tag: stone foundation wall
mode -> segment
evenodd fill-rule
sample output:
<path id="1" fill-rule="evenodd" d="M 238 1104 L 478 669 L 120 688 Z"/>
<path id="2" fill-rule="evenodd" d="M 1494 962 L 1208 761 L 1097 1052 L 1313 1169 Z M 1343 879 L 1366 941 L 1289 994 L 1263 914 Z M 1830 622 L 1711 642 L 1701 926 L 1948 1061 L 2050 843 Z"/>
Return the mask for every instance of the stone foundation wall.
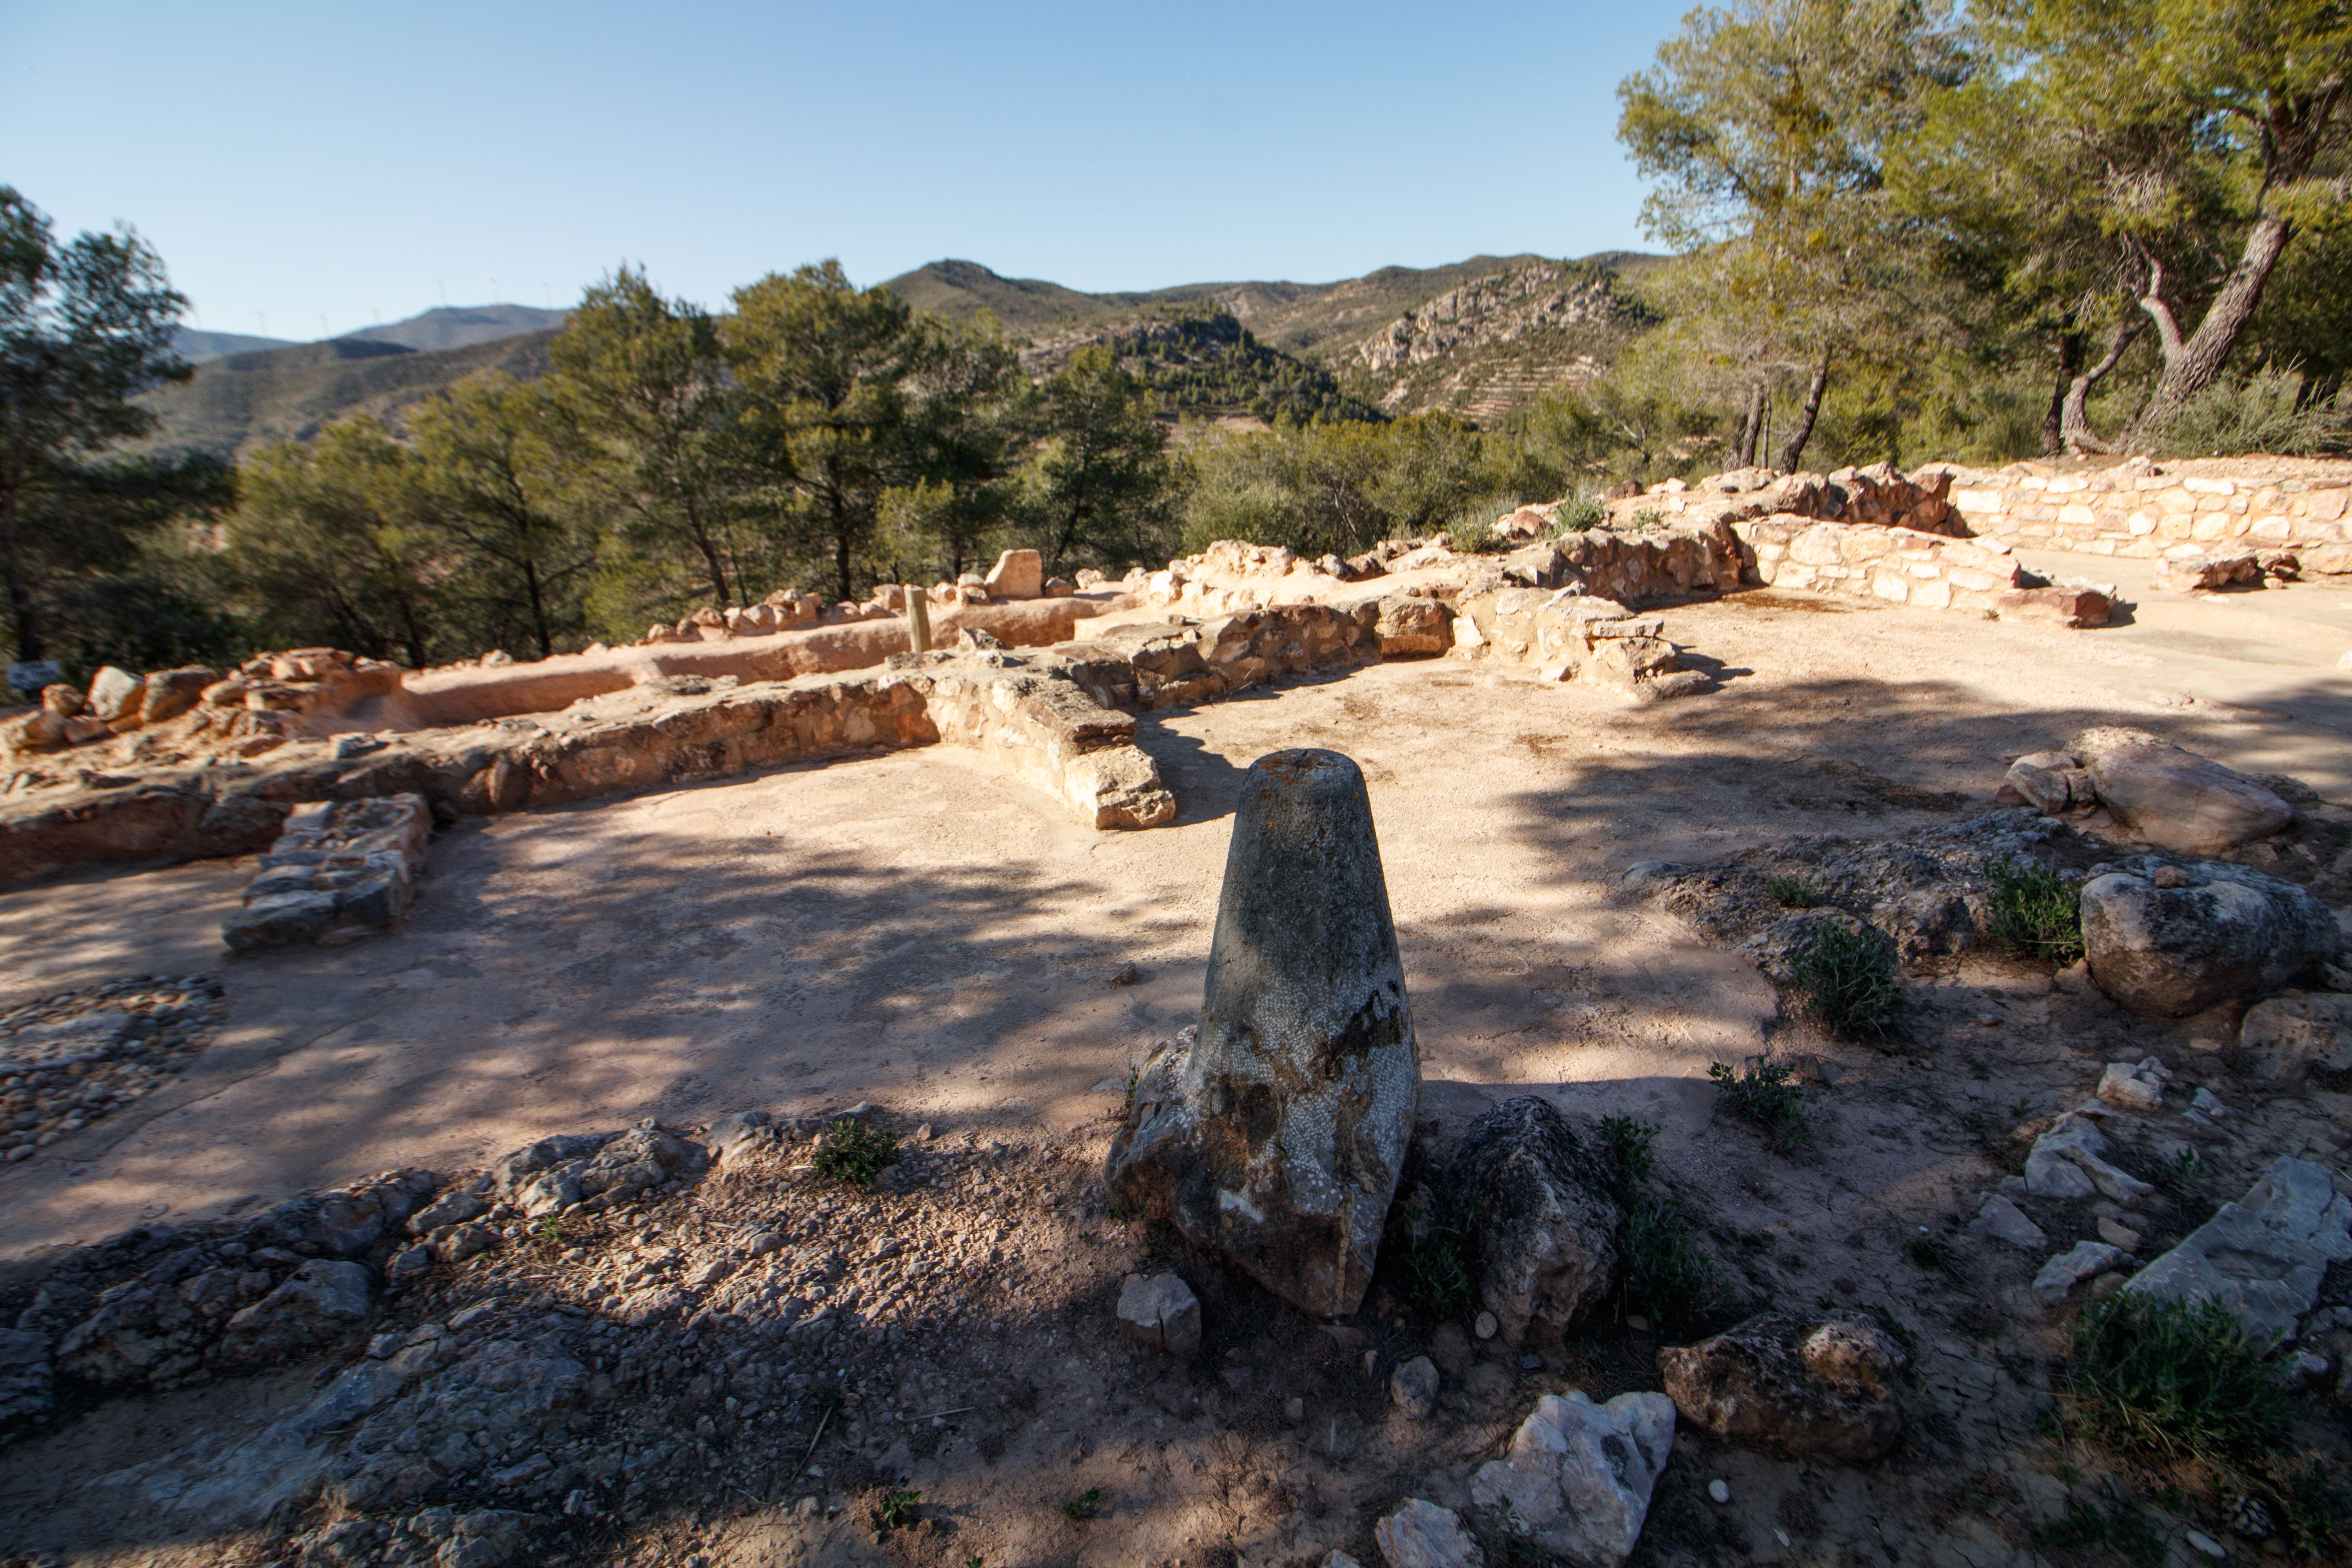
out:
<path id="1" fill-rule="evenodd" d="M 2108 593 L 2084 584 L 2047 585 L 2025 572 L 2004 542 L 1995 539 L 1964 540 L 1905 529 L 1814 521 L 1794 516 L 1778 515 L 1730 524 L 1745 548 L 1752 579 L 1763 584 L 1864 596 L 1895 604 L 2057 622 L 2074 626 L 2105 624 L 2113 606 Z"/>
<path id="2" fill-rule="evenodd" d="M 2071 551 L 2097 555 L 2150 558 L 2173 553 L 2177 547 L 2237 545 L 2321 551 L 2352 546 L 2352 518 L 2347 518 L 2347 497 L 2352 497 L 2352 464 L 2277 458 L 2126 463 L 2089 472 L 2070 464 L 2023 463 L 1995 470 L 1951 468 L 1950 500 L 1973 534 L 2000 539 L 2015 548 Z"/>

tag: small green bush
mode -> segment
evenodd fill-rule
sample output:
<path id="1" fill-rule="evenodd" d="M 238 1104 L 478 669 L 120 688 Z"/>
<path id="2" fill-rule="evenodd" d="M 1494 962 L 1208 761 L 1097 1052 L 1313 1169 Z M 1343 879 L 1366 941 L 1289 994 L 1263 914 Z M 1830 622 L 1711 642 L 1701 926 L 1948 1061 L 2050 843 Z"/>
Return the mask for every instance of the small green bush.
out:
<path id="1" fill-rule="evenodd" d="M 856 1121 L 846 1118 L 834 1121 L 819 1139 L 812 1163 L 818 1174 L 861 1186 L 870 1186 L 881 1171 L 895 1160 L 897 1140 L 890 1132 L 870 1128 Z"/>
<path id="2" fill-rule="evenodd" d="M 1882 934 L 1869 928 L 1853 929 L 1835 921 L 1823 921 L 1790 958 L 1791 975 L 1816 1020 L 1838 1037 L 1884 1033 L 1901 995 L 1893 945 Z"/>
<path id="3" fill-rule="evenodd" d="M 2285 1436 L 2290 1420 L 2287 1398 L 2234 1314 L 2213 1301 L 2159 1301 L 2131 1292 L 2118 1292 L 2084 1310 L 2074 1327 L 2065 1382 L 2068 1403 L 2089 1431 L 2112 1450 L 2137 1457 L 2196 1461 L 2231 1474 L 2236 1461 L 2260 1461 Z"/>
<path id="4" fill-rule="evenodd" d="M 1062 1511 L 1066 1517 L 1073 1521 L 1082 1521 L 1095 1518 L 1103 1494 L 1099 1488 L 1090 1488 L 1080 1496 L 1062 1504 Z"/>
<path id="5" fill-rule="evenodd" d="M 2032 861 L 1992 865 L 1988 868 L 1993 889 L 1988 903 L 1988 925 L 1991 938 L 2013 952 L 2067 966 L 2082 959 L 2085 951 L 2081 926 L 2080 889 L 2053 869 Z"/>
<path id="6" fill-rule="evenodd" d="M 1820 889 L 1812 880 L 1800 874 L 1787 873 L 1774 873 L 1766 878 L 1765 888 L 1769 896 L 1784 907 L 1795 910 L 1811 909 L 1822 902 Z"/>
<path id="7" fill-rule="evenodd" d="M 915 1522 L 921 1494 L 913 1490 L 885 1490 L 877 1507 L 879 1523 L 887 1530 L 902 1529 Z"/>
<path id="8" fill-rule="evenodd" d="M 1656 1126 L 1631 1117 L 1604 1116 L 1600 1122 L 1600 1135 L 1604 1160 L 1610 1167 L 1612 1182 L 1622 1202 L 1652 1173 L 1656 1160 L 1652 1147 L 1659 1130 Z"/>
<path id="9" fill-rule="evenodd" d="M 1642 1195 L 1625 1205 L 1617 1237 L 1625 1307 L 1648 1316 L 1662 1332 L 1678 1335 L 1696 1329 L 1727 1302 L 1729 1294 L 1717 1276 L 1711 1259 L 1696 1246 L 1681 1199 L 1669 1195 Z"/>
<path id="10" fill-rule="evenodd" d="M 1586 533 L 1606 521 L 1606 511 L 1598 502 L 1587 497 L 1578 496 L 1564 502 L 1556 512 L 1554 519 L 1554 536 Z"/>
<path id="11" fill-rule="evenodd" d="M 1718 1061 L 1710 1064 L 1709 1076 L 1721 1089 L 1720 1105 L 1732 1115 L 1762 1129 L 1769 1146 L 1781 1153 L 1791 1153 L 1809 1143 L 1811 1136 L 1809 1115 L 1801 1089 L 1793 1082 L 1794 1069 L 1785 1065 L 1761 1059 L 1744 1070 Z"/>
<path id="12" fill-rule="evenodd" d="M 1434 1320 L 1447 1320 L 1467 1315 L 1475 1300 L 1475 1281 L 1466 1260 L 1470 1249 L 1462 1227 L 1423 1213 L 1408 1218 L 1402 1258 L 1405 1298 L 1410 1308 Z"/>

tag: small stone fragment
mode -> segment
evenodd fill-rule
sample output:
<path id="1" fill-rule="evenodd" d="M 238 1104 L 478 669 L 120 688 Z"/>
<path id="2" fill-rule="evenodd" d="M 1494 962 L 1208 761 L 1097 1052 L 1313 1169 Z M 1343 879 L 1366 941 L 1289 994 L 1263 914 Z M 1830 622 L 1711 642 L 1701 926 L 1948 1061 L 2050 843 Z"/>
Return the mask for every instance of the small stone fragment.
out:
<path id="1" fill-rule="evenodd" d="M 1727 1504 L 1731 1498 L 1730 1489 L 1727 1481 L 1721 1479 L 1715 1479 L 1708 1482 L 1707 1489 L 1710 1500 L 1718 1504 Z"/>
<path id="2" fill-rule="evenodd" d="M 1480 1341 L 1490 1341 L 1496 1337 L 1499 1330 L 1499 1322 L 1493 1311 L 1480 1310 L 1474 1322 L 1474 1332 Z"/>
<path id="3" fill-rule="evenodd" d="M 1440 1385 L 1440 1374 L 1433 1362 L 1428 1356 L 1419 1356 L 1400 1365 L 1392 1374 L 1391 1382 L 1391 1402 L 1412 1420 L 1420 1421 L 1427 1419 L 1433 1410 Z"/>
<path id="4" fill-rule="evenodd" d="M 1387 1568 L 1485 1568 L 1485 1556 L 1454 1511 L 1421 1499 L 1410 1499 L 1395 1512 L 1378 1521 L 1374 1534 Z"/>
<path id="5" fill-rule="evenodd" d="M 2033 1250 L 2043 1250 L 2049 1246 L 2046 1234 L 2009 1198 L 1997 1193 L 1988 1196 L 1969 1227 L 1972 1234 Z"/>
<path id="6" fill-rule="evenodd" d="M 1130 1275 L 1124 1279 L 1117 1309 L 1120 1326 L 1130 1341 L 1145 1348 L 1181 1354 L 1197 1350 L 1202 1337 L 1202 1313 L 1197 1297 L 1181 1278 L 1172 1274 L 1151 1277 Z"/>
<path id="7" fill-rule="evenodd" d="M 2046 1305 L 2063 1301 L 2079 1283 L 2106 1270 L 2126 1257 L 2121 1249 L 2108 1243 L 2080 1241 L 2066 1252 L 2050 1260 L 2038 1271 L 2032 1284 L 2033 1294 Z"/>

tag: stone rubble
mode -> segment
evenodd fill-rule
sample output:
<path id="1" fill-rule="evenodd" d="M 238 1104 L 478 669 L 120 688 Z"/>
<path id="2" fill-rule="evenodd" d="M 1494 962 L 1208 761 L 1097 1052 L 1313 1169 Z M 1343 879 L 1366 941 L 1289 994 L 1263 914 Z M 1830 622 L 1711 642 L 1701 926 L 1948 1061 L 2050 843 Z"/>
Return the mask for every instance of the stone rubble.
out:
<path id="1" fill-rule="evenodd" d="M 241 907 L 223 921 L 223 941 L 230 950 L 243 954 L 304 942 L 329 947 L 392 930 L 404 921 L 414 899 L 432 827 L 432 812 L 422 795 L 404 794 L 353 801 L 298 803 L 289 810 L 278 837 L 259 859 L 259 869 L 242 895 Z"/>
<path id="2" fill-rule="evenodd" d="M 221 984 L 206 975 L 146 976 L 57 994 L 0 1015 L 0 1162 L 20 1163 L 64 1137 L 169 1086 L 212 1041 L 227 1011 Z"/>

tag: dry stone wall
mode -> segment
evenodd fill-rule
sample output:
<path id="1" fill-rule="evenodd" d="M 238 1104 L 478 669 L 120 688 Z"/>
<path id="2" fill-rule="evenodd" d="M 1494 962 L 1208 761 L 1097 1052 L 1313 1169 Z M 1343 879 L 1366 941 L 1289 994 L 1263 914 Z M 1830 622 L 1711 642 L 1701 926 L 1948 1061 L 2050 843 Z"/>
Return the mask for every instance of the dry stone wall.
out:
<path id="1" fill-rule="evenodd" d="M 1972 533 L 2003 540 L 2014 547 L 2134 558 L 2183 557 L 2231 547 L 2294 550 L 2305 571 L 2352 573 L 2352 519 L 2347 519 L 2347 496 L 2352 496 L 2352 464 L 2278 458 L 2150 462 L 2139 459 L 2093 471 L 2071 464 L 2022 463 L 1994 470 L 1949 468 L 1951 501 Z"/>
<path id="2" fill-rule="evenodd" d="M 2048 619 L 2070 626 L 2105 625 L 2112 609 L 2112 593 L 2099 586 L 2077 584 L 2045 584 L 2027 574 L 2003 541 L 1957 539 L 1905 529 L 1812 521 L 1794 516 L 1776 515 L 1730 524 L 1745 547 L 1753 577 L 1763 584 L 1864 596 L 1916 607 L 1970 611 L 2014 618 Z"/>

